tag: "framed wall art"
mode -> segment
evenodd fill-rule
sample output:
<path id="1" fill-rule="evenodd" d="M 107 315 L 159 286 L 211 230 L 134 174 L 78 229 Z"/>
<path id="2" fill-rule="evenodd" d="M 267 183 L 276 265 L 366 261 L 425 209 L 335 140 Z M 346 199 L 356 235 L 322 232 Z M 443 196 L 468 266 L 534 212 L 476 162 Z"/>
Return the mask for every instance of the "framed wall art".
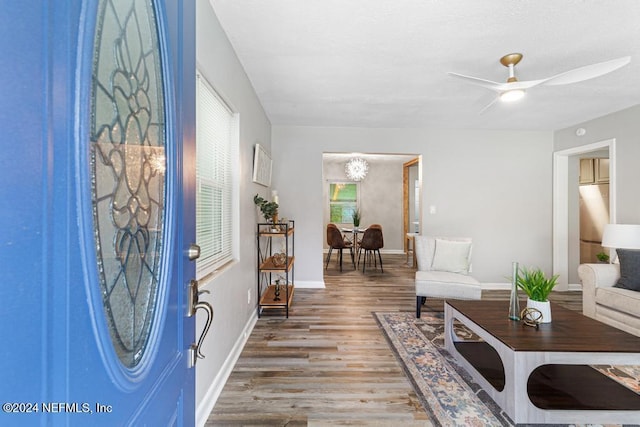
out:
<path id="1" fill-rule="evenodd" d="M 271 183 L 272 167 L 272 160 L 270 156 L 264 148 L 260 144 L 256 144 L 254 152 L 253 177 L 253 182 L 257 183 L 261 185 L 269 187 Z"/>

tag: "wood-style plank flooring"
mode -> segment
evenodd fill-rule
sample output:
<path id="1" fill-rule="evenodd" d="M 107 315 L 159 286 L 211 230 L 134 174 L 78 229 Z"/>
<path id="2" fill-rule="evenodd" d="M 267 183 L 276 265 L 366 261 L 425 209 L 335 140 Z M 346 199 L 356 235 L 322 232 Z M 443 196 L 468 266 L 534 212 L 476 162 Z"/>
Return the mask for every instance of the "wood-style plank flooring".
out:
<path id="1" fill-rule="evenodd" d="M 296 289 L 289 320 L 273 313 L 264 315 L 259 319 L 208 420 L 206 426 L 338 426 L 343 425 L 376 426 L 427 426 L 431 425 L 400 365 L 389 348 L 371 313 L 375 311 L 415 311 L 414 269 L 407 265 L 405 255 L 383 255 L 384 273 L 368 267 L 364 275 L 361 270 L 354 271 L 345 252 L 342 274 L 333 258 L 325 274 L 325 289 Z M 554 293 L 554 301 L 573 309 L 581 310 L 581 293 Z M 508 291 L 485 291 L 482 298 L 508 300 Z M 442 301 L 429 300 L 423 310 L 442 310 Z M 505 317 L 509 309 L 505 303 Z"/>

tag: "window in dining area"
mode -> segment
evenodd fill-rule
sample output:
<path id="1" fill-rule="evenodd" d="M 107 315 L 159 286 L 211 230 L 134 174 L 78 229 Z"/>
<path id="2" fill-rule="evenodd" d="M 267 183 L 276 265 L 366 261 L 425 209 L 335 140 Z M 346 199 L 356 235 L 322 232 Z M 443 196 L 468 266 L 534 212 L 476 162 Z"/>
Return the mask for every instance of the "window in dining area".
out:
<path id="1" fill-rule="evenodd" d="M 330 222 L 339 224 L 352 223 L 353 212 L 358 208 L 358 203 L 359 183 L 347 182 L 332 182 L 329 186 L 329 204 Z"/>

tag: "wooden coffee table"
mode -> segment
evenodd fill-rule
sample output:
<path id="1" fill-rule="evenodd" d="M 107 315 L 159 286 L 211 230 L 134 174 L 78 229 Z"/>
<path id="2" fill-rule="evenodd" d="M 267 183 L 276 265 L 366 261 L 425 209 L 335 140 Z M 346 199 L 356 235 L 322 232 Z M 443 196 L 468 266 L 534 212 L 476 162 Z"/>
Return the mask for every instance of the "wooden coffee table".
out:
<path id="1" fill-rule="evenodd" d="M 640 365 L 640 338 L 604 324 L 558 305 L 552 304 L 553 321 L 536 329 L 508 319 L 508 301 L 462 301 L 446 300 L 445 305 L 445 349 L 471 374 L 474 379 L 516 423 L 637 423 L 640 419 L 640 395 L 625 387 L 594 369 L 588 365 Z M 453 321 L 459 321 L 484 341 L 466 341 L 454 334 Z"/>

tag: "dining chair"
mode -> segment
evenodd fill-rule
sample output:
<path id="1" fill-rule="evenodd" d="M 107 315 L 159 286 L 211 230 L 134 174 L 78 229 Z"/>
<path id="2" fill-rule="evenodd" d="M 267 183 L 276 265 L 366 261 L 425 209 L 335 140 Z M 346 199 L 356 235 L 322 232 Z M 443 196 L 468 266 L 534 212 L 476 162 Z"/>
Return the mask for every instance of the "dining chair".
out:
<path id="1" fill-rule="evenodd" d="M 336 225 L 332 223 L 327 225 L 327 243 L 329 247 L 329 251 L 327 255 L 325 266 L 325 270 L 327 269 L 331 256 L 333 249 L 336 249 L 340 251 L 338 257 L 339 257 L 340 271 L 342 272 L 343 249 L 349 249 L 353 265 L 355 270 L 355 259 L 353 250 L 353 246 L 352 242 L 346 240 Z"/>
<path id="2" fill-rule="evenodd" d="M 381 272 L 384 272 L 380 249 L 384 247 L 384 243 L 382 227 L 378 224 L 373 224 L 367 228 L 363 235 L 359 245 L 358 258 L 358 265 L 359 265 L 362 252 L 364 251 L 363 273 L 365 272 L 367 260 L 370 262 L 373 257 L 374 265 L 377 269 L 377 261 L 375 256 L 377 252 L 380 263 Z"/>

